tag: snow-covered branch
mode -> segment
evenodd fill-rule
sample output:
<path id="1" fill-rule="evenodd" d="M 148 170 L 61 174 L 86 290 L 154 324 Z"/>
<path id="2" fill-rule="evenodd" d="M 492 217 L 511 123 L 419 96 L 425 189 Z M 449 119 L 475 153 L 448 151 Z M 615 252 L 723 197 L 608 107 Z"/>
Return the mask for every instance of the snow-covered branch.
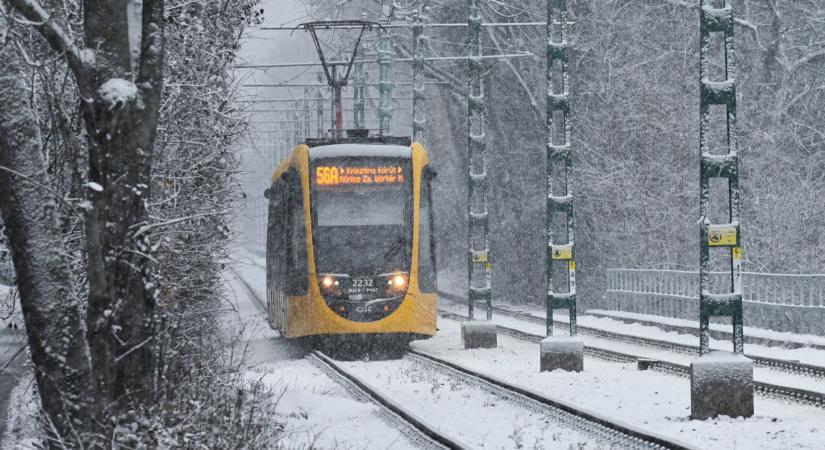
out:
<path id="1" fill-rule="evenodd" d="M 75 76 L 84 97 L 89 98 L 92 94 L 90 87 L 85 81 L 89 68 L 95 62 L 92 50 L 78 48 L 65 31 L 53 21 L 51 17 L 43 8 L 37 0 L 9 0 L 12 7 L 30 21 L 34 27 L 38 29 L 52 48 L 56 51 L 65 55 L 68 64 Z"/>

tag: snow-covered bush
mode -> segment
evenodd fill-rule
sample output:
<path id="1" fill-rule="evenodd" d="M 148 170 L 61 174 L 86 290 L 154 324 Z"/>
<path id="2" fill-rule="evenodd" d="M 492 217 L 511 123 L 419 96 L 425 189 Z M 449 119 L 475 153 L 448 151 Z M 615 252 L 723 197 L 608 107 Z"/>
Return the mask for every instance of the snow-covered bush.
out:
<path id="1" fill-rule="evenodd" d="M 92 446 L 102 442 L 118 442 L 129 447 L 260 447 L 280 430 L 264 412 L 275 406 L 263 390 L 241 383 L 237 363 L 222 357 L 227 347 L 220 330 L 217 310 L 222 308 L 221 266 L 231 237 L 228 225 L 242 195 L 235 178 L 237 160 L 231 146 L 246 129 L 240 113 L 232 109 L 235 84 L 231 73 L 243 28 L 261 19 L 256 0 L 225 2 L 166 0 L 160 13 L 152 1 L 144 31 L 143 47 L 132 62 L 133 74 L 103 50 L 71 49 L 56 55 L 53 41 L 45 42 L 31 20 L 5 21 L 6 11 L 0 16 L 1 52 L 13 58 L 16 85 L 1 94 L 27 109 L 19 114 L 40 130 L 14 129 L 15 134 L 28 134 L 35 157 L 13 161 L 35 167 L 37 195 L 48 197 L 48 202 L 9 209 L 10 218 L 28 209 L 54 211 L 59 227 L 47 246 L 19 245 L 21 258 L 38 253 L 65 272 L 44 283 L 72 296 L 51 312 L 67 322 L 86 316 L 86 325 L 59 326 L 36 323 L 48 340 L 59 334 L 76 351 L 68 362 L 58 350 L 45 356 L 56 361 L 53 367 L 39 367 L 38 381 L 57 379 L 48 389 L 70 388 L 71 392 L 40 397 L 43 402 L 78 401 L 83 415 L 73 422 L 66 421 L 61 408 L 44 407 L 50 419 L 63 420 L 49 434 Z M 8 14 L 51 14 L 49 24 L 70 31 L 60 36 L 62 46 L 84 41 L 82 34 L 101 31 L 83 20 L 84 15 L 103 14 L 98 2 L 69 2 L 32 10 L 13 10 Z M 135 82 L 158 61 L 159 51 L 163 56 L 163 88 L 157 105 L 159 125 L 148 130 L 141 112 L 151 108 L 156 84 Z M 112 212 L 123 211 L 122 220 L 102 221 L 107 235 L 118 229 L 124 242 L 103 241 L 99 247 L 88 243 L 102 235 L 88 227 Z M 112 6 L 111 23 L 127 20 Z M 159 30 L 162 22 L 165 41 L 162 46 L 152 30 Z M 108 64 L 115 68 L 116 76 L 97 71 Z M 117 162 L 123 170 L 120 178 L 109 171 Z M 133 148 L 138 138 L 154 149 Z M 138 172 L 145 182 L 123 181 Z M 145 320 L 123 312 L 135 307 Z M 123 42 L 113 38 L 106 43 L 110 49 Z M 77 382 L 88 374 L 93 383 Z M 103 277 L 94 277 L 93 262 Z M 27 280 L 38 282 L 35 270 Z M 77 433 L 66 431 L 77 424 Z"/>

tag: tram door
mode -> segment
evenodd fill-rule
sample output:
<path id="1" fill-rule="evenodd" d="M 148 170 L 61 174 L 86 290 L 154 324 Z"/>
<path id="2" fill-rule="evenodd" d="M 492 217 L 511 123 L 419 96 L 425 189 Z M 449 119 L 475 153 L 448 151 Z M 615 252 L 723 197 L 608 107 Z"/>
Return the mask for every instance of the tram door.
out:
<path id="1" fill-rule="evenodd" d="M 291 170 L 275 183 L 269 194 L 270 198 L 270 208 L 268 234 L 268 313 L 271 326 L 286 335 L 289 323 L 286 319 L 286 300 L 288 296 L 302 296 L 307 294 L 308 286 L 308 270 L 306 246 L 306 222 L 300 178 L 295 170 Z"/>
<path id="2" fill-rule="evenodd" d="M 269 200 L 269 208 L 267 234 L 267 308 L 269 325 L 274 329 L 281 329 L 280 297 L 283 290 L 282 271 L 281 267 L 285 252 L 284 243 L 282 239 L 283 217 L 285 210 L 283 182 L 280 180 L 267 190 L 266 195 Z"/>
<path id="3" fill-rule="evenodd" d="M 272 328 L 279 330 L 284 334 L 286 333 L 285 311 L 288 267 L 288 260 L 291 255 L 291 234 L 292 215 L 290 209 L 291 186 L 289 174 L 286 174 L 273 185 L 268 194 L 270 201 L 268 226 L 267 253 L 268 266 L 267 281 L 268 318 Z"/>

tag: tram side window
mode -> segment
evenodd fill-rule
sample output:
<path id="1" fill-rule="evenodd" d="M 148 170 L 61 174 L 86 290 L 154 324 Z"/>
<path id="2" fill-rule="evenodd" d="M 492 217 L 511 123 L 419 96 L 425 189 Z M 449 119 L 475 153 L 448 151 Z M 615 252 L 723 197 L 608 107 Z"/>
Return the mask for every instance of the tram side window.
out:
<path id="1" fill-rule="evenodd" d="M 432 177 L 428 167 L 424 172 L 421 182 L 419 225 L 419 287 L 422 292 L 436 292 L 436 266 L 435 255 L 434 226 L 432 218 L 431 197 L 431 188 L 430 183 Z"/>
<path id="2" fill-rule="evenodd" d="M 290 239 L 289 265 L 287 275 L 287 295 L 294 296 L 306 294 L 308 289 L 308 268 L 306 246 L 305 212 L 303 205 L 303 199 L 300 178 L 297 173 L 292 173 L 289 180 L 289 204 L 287 221 L 290 229 L 289 233 L 285 233 Z"/>

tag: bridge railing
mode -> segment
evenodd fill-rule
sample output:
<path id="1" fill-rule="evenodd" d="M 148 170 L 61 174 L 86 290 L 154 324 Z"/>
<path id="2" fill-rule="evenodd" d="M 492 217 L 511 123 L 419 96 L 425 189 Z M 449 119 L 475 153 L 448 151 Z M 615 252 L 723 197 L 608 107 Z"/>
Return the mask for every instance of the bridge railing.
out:
<path id="1" fill-rule="evenodd" d="M 745 322 L 746 326 L 809 334 L 825 334 L 825 274 L 783 274 L 744 272 L 743 293 Z M 698 300 L 699 286 L 698 273 L 693 271 L 615 268 L 607 270 L 607 291 L 599 308 L 696 320 L 698 316 Z M 729 292 L 730 286 L 729 273 L 713 272 L 711 276 L 711 292 Z"/>

